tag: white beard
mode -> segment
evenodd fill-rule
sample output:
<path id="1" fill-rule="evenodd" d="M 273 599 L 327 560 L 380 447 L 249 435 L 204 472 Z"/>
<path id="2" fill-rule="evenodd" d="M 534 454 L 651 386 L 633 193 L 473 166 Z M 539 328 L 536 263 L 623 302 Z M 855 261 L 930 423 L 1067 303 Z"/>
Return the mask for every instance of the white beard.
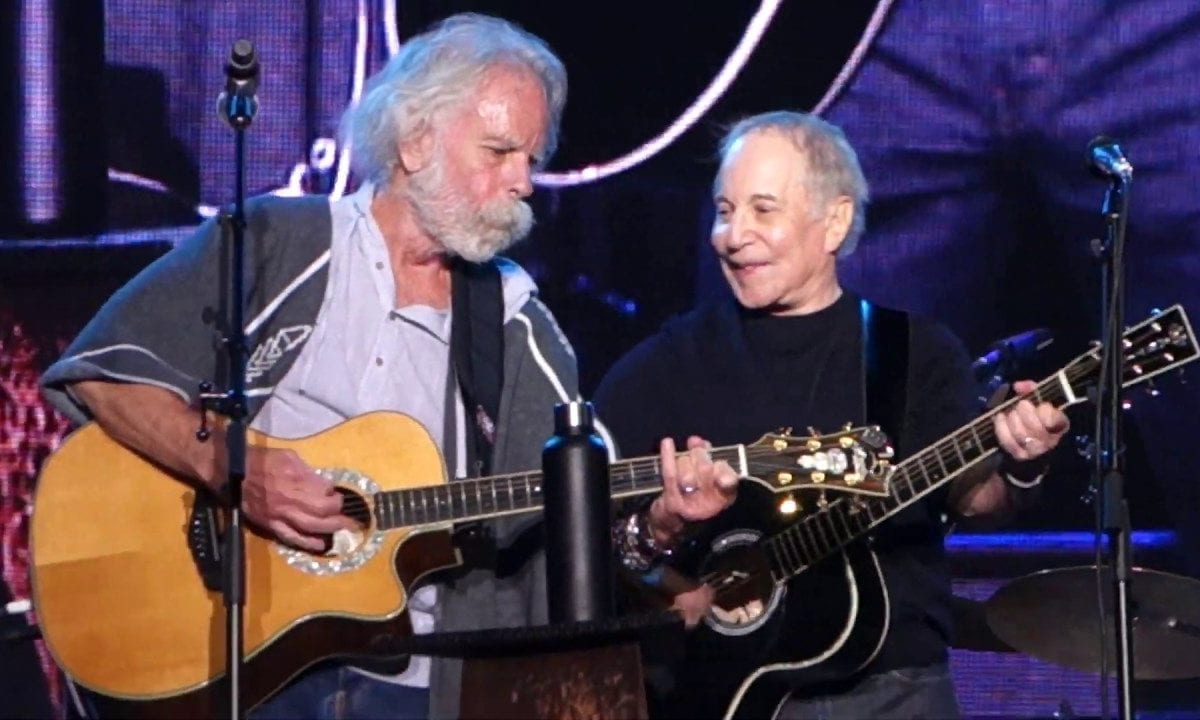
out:
<path id="1" fill-rule="evenodd" d="M 473 208 L 468 200 L 450 188 L 444 178 L 441 166 L 435 163 L 426 169 L 411 176 L 407 193 L 421 228 L 444 247 L 449 254 L 459 256 L 470 262 L 485 262 L 527 236 L 533 226 L 533 215 L 530 206 L 522 200 L 495 200 L 477 209 Z"/>

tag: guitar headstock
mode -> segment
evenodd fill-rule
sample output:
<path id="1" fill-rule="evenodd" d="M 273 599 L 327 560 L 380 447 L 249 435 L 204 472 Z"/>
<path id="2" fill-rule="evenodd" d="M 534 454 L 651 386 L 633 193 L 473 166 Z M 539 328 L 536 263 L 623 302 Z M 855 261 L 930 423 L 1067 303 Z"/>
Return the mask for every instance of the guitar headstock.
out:
<path id="1" fill-rule="evenodd" d="M 841 431 L 829 434 L 820 434 L 811 428 L 808 436 L 793 435 L 790 428 L 767 434 L 746 448 L 746 458 L 751 478 L 774 492 L 783 493 L 806 489 L 830 490 L 883 497 L 890 493 L 889 480 L 895 468 L 890 461 L 894 454 L 888 438 L 879 426 L 852 427 L 848 425 Z"/>
<path id="2" fill-rule="evenodd" d="M 1122 341 L 1122 387 L 1130 387 L 1182 366 L 1200 357 L 1200 349 L 1186 313 L 1181 305 L 1175 305 L 1150 317 L 1125 331 Z M 1077 403 L 1087 398 L 1089 389 L 1095 385 L 1101 373 L 1101 349 L 1098 345 L 1082 355 L 1063 370 L 1062 377 L 1069 383 Z"/>

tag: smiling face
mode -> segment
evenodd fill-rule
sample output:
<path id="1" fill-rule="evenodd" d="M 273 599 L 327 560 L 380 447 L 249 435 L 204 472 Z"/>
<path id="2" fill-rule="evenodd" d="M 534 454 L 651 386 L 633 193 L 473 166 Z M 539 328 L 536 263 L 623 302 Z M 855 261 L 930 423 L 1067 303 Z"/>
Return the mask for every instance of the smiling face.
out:
<path id="1" fill-rule="evenodd" d="M 547 135 L 549 115 L 543 87 L 530 72 L 498 65 L 485 73 L 474 93 L 458 106 L 448 110 L 439 126 L 408 145 L 405 166 L 418 168 L 409 176 L 409 195 L 421 227 L 452 253 L 477 262 L 486 260 L 526 235 L 532 226 L 532 210 L 523 200 L 532 193 L 532 172 L 540 161 Z"/>
<path id="2" fill-rule="evenodd" d="M 726 154 L 717 179 L 714 196 L 716 212 L 711 238 L 724 274 L 739 303 L 749 309 L 760 309 L 778 315 L 804 314 L 817 311 L 831 304 L 840 293 L 836 277 L 835 253 L 847 235 L 854 203 L 844 195 L 825 203 L 809 195 L 807 179 L 808 164 L 794 143 L 779 132 L 768 129 L 753 131 L 737 140 Z"/>

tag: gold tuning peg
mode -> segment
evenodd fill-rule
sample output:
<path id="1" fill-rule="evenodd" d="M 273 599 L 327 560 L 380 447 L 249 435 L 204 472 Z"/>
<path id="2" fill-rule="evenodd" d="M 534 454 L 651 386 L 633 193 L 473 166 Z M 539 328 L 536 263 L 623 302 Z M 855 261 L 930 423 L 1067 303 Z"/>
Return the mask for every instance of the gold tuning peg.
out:
<path id="1" fill-rule="evenodd" d="M 807 429 L 808 433 L 813 436 L 818 436 L 822 434 L 819 430 L 812 426 L 808 426 Z"/>
<path id="2" fill-rule="evenodd" d="M 853 427 L 853 423 L 851 422 L 846 422 L 843 426 L 843 431 L 848 431 L 852 429 Z"/>
<path id="3" fill-rule="evenodd" d="M 801 509 L 801 504 L 792 493 L 787 493 L 780 501 L 778 505 L 779 512 L 784 515 L 793 515 Z"/>

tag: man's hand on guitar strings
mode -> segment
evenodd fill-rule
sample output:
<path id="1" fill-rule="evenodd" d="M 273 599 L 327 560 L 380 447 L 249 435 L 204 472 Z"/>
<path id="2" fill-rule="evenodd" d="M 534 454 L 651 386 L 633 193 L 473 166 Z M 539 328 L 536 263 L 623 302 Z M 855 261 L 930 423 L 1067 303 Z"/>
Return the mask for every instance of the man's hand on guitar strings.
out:
<path id="1" fill-rule="evenodd" d="M 1069 420 L 1063 412 L 1052 404 L 1043 402 L 1036 404 L 1023 398 L 1011 408 L 996 415 L 994 425 L 997 439 L 1002 449 L 1016 461 L 1029 461 L 1044 455 L 1056 447 L 1069 428 Z M 1014 382 L 1013 389 L 1018 395 L 1027 396 L 1036 388 L 1036 383 L 1028 380 Z"/>
<path id="2" fill-rule="evenodd" d="M 342 529 L 357 529 L 357 523 L 342 514 L 342 497 L 328 480 L 319 475 L 304 463 L 294 451 L 286 449 L 251 447 L 247 449 L 247 474 L 242 487 L 242 508 L 250 522 L 268 531 L 284 543 L 308 552 L 321 553 L 328 549 L 330 535 Z"/>

